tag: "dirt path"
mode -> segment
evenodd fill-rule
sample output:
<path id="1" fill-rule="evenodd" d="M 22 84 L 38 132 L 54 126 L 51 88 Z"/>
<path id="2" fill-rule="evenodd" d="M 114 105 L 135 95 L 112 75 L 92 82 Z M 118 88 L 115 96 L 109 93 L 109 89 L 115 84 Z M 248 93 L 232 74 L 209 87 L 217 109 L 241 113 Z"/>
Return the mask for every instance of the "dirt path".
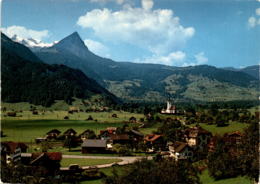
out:
<path id="1" fill-rule="evenodd" d="M 114 157 L 108 156 L 90 156 L 72 155 L 62 155 L 63 158 L 67 158 L 80 159 L 84 158 L 89 159 L 119 159 L 123 161 L 117 162 L 118 165 L 125 165 L 133 163 L 138 160 L 142 159 L 143 158 L 148 158 L 149 160 L 153 158 L 152 156 L 145 157 L 139 156 L 124 156 L 120 157 L 119 155 L 118 157 L 112 156 Z M 100 168 L 104 168 L 111 167 L 111 166 L 116 163 L 109 163 L 111 164 L 94 165 L 94 166 L 95 167 Z M 25 157 L 30 157 L 31 155 L 31 153 L 22 153 L 22 156 Z M 84 169 L 87 169 L 93 167 L 93 166 L 86 166 L 81 167 Z M 68 170 L 68 167 L 62 167 L 61 170 Z"/>

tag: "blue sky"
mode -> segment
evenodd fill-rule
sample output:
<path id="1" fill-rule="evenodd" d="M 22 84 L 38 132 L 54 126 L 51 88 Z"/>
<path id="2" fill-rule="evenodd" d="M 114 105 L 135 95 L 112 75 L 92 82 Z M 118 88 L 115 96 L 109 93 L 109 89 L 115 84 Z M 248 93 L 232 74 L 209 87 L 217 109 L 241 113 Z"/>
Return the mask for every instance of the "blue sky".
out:
<path id="1" fill-rule="evenodd" d="M 260 0 L 254 0 L 139 0 L 25 0 L 2 0 L 2 29 L 8 36 L 17 35 L 22 38 L 32 38 L 48 43 L 60 40 L 75 31 L 77 31 L 85 42 L 89 49 L 100 56 L 107 57 L 119 61 L 127 61 L 151 63 L 157 63 L 175 66 L 182 66 L 204 64 L 213 65 L 219 67 L 241 67 L 258 64 L 260 63 Z"/>

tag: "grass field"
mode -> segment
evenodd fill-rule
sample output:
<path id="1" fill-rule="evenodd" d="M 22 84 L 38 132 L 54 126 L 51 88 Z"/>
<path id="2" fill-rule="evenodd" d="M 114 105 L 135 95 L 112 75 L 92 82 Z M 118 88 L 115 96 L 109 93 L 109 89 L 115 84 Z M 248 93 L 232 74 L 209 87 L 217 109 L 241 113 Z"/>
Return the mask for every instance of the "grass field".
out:
<path id="1" fill-rule="evenodd" d="M 139 120 L 139 119 L 144 117 L 144 115 L 143 114 L 139 114 L 126 112 L 121 111 L 101 112 L 81 112 L 70 114 L 66 111 L 48 111 L 42 112 L 44 111 L 38 111 L 38 115 L 33 115 L 31 111 L 23 111 L 17 113 L 17 117 L 12 117 L 4 116 L 7 114 L 3 112 L 1 114 L 1 119 L 4 120 L 64 120 L 64 117 L 67 116 L 69 117 L 69 120 L 86 120 L 90 115 L 96 122 L 109 123 L 113 123 L 125 121 L 129 121 L 129 118 L 133 116 Z M 112 116 L 113 114 L 117 114 L 117 118 L 113 118 Z"/>
<path id="2" fill-rule="evenodd" d="M 242 132 L 245 127 L 246 129 L 249 125 L 244 123 L 234 122 L 230 123 L 228 126 L 222 127 L 216 127 L 216 125 L 210 125 L 204 124 L 200 124 L 201 127 L 209 131 L 214 135 L 217 134 L 222 135 L 229 132 L 238 131 Z"/>
<path id="3" fill-rule="evenodd" d="M 68 128 L 72 128 L 78 132 L 76 133 L 81 133 L 87 129 L 91 129 L 95 131 L 96 134 L 99 134 L 99 131 L 108 127 L 121 127 L 125 124 L 121 123 L 100 123 L 91 121 L 69 120 L 2 120 L 1 123 L 2 129 L 5 135 L 8 135 L 5 137 L 1 138 L 3 142 L 4 141 L 10 140 L 11 141 L 34 142 L 35 138 L 43 136 L 45 136 L 47 132 L 51 130 L 52 129 L 56 128 L 62 132 L 66 131 Z"/>
<path id="4" fill-rule="evenodd" d="M 83 158 L 85 159 L 73 158 L 63 158 L 61 162 L 61 167 L 67 167 L 71 164 L 78 164 L 80 166 L 91 166 L 98 165 L 109 164 L 119 162 L 123 160 L 117 159 L 89 159 Z"/>
<path id="5" fill-rule="evenodd" d="M 252 184 L 252 180 L 251 182 L 248 178 L 244 177 L 240 177 L 225 179 L 215 181 L 214 179 L 209 176 L 208 170 L 206 170 L 200 175 L 200 179 L 202 183 L 203 184 Z"/>

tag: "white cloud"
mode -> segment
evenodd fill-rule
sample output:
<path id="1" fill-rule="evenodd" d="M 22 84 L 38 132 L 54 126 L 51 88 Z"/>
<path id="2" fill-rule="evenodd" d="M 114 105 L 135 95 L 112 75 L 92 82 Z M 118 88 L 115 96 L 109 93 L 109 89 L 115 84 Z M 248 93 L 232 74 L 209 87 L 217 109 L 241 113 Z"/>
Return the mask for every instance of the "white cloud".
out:
<path id="1" fill-rule="evenodd" d="M 153 4 L 154 4 L 152 0 L 143 0 L 141 1 L 143 9 L 145 10 L 149 10 L 153 8 Z"/>
<path id="2" fill-rule="evenodd" d="M 30 29 L 26 29 L 28 28 L 22 26 L 18 26 L 14 25 L 15 26 L 6 27 L 8 28 L 3 28 L 1 29 L 7 36 L 12 37 L 16 35 L 17 36 L 24 39 L 28 39 L 31 38 L 39 42 L 40 41 L 43 39 L 48 37 L 49 35 L 49 31 L 47 30 L 43 30 L 39 31 Z"/>
<path id="3" fill-rule="evenodd" d="M 255 17 L 255 16 L 251 16 L 250 18 L 249 16 L 248 22 L 248 26 L 251 28 L 253 28 L 257 26 L 258 25 L 260 25 L 260 18 Z M 260 8 L 257 8 L 255 11 L 256 16 L 259 16 L 260 16 Z"/>
<path id="4" fill-rule="evenodd" d="M 255 11 L 257 16 L 260 16 L 260 8 L 257 8 Z"/>
<path id="5" fill-rule="evenodd" d="M 175 51 L 177 52 L 172 52 L 166 56 L 154 55 L 152 57 L 148 57 L 144 59 L 136 59 L 135 62 L 140 63 L 147 63 L 160 64 L 172 66 L 182 66 L 180 67 L 188 66 L 192 66 L 204 64 L 208 62 L 208 58 L 205 56 L 204 52 L 201 52 L 193 56 L 193 59 L 190 61 L 188 61 L 186 52 L 180 51 Z"/>
<path id="6" fill-rule="evenodd" d="M 258 22 L 256 18 L 252 16 L 252 18 L 251 16 L 248 20 L 248 23 L 249 27 L 254 28 L 259 22 L 259 20 Z"/>
<path id="7" fill-rule="evenodd" d="M 122 42 L 130 44 L 146 49 L 148 48 L 153 54 L 159 55 L 163 55 L 167 54 L 173 50 L 177 50 L 182 48 L 189 39 L 192 38 L 195 33 L 195 29 L 193 27 L 189 27 L 185 28 L 180 23 L 179 17 L 174 16 L 172 10 L 167 9 L 163 9 L 151 10 L 153 6 L 153 0 L 142 0 L 142 8 L 133 8 L 130 6 L 126 7 L 121 10 L 117 11 L 113 11 L 108 9 L 95 9 L 91 11 L 80 17 L 77 22 L 78 25 L 84 28 L 89 28 L 93 30 L 96 36 L 104 40 L 109 40 L 115 42 Z"/>
<path id="8" fill-rule="evenodd" d="M 172 52 L 165 56 L 157 55 L 153 55 L 152 57 L 148 57 L 142 60 L 138 59 L 134 61 L 140 63 L 140 62 L 145 63 L 162 64 L 172 66 L 181 66 L 186 57 L 186 53 L 185 53 L 181 51 L 175 51 L 177 52 Z"/>
<path id="9" fill-rule="evenodd" d="M 110 56 L 109 54 L 109 50 L 106 46 L 101 43 L 100 42 L 89 39 L 85 39 L 87 40 L 84 40 L 85 45 L 89 48 L 89 50 L 96 54 L 100 56 L 108 57 Z"/>
<path id="10" fill-rule="evenodd" d="M 204 64 L 208 62 L 208 58 L 205 56 L 204 52 L 201 52 L 199 53 L 194 56 L 196 60 L 196 63 L 199 64 Z"/>

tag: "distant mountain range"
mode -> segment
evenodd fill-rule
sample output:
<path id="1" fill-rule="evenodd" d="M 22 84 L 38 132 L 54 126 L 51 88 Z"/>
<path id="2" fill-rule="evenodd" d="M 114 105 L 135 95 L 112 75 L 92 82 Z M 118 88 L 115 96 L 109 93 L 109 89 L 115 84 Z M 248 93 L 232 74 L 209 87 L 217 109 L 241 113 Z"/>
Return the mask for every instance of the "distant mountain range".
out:
<path id="1" fill-rule="evenodd" d="M 254 66 L 239 70 L 227 68 L 218 68 L 211 66 L 205 65 L 185 67 L 174 67 L 156 64 L 142 64 L 127 62 L 116 62 L 110 59 L 100 57 L 91 52 L 84 43 L 76 31 L 74 33 L 63 39 L 50 47 L 44 47 L 33 51 L 37 57 L 44 62 L 50 64 L 62 64 L 83 71 L 89 77 L 94 79 L 102 86 L 107 89 L 112 93 L 124 100 L 129 101 L 163 101 L 169 98 L 179 101 L 218 101 L 241 100 L 256 100 L 259 95 L 257 74 L 259 74 L 258 66 Z"/>
<path id="2" fill-rule="evenodd" d="M 260 67 L 259 69 L 260 65 L 252 65 L 254 66 L 250 66 L 243 68 L 239 69 L 231 67 L 222 68 L 224 69 L 234 71 L 240 71 L 248 74 L 259 80 L 260 76 L 259 75 Z"/>
<path id="3" fill-rule="evenodd" d="M 51 106 L 55 100 L 64 100 L 68 103 L 71 103 L 74 97 L 82 99 L 89 99 L 93 96 L 97 95 L 101 100 L 107 104 L 112 104 L 119 101 L 116 97 L 98 84 L 95 80 L 91 79 L 79 70 L 70 68 L 64 65 L 53 65 L 45 64 L 26 47 L 18 43 L 14 42 L 2 33 L 1 38 L 2 47 L 1 50 L 2 59 L 1 66 L 2 89 L 1 87 L 2 101 L 7 102 L 29 102 L 36 105 Z"/>

